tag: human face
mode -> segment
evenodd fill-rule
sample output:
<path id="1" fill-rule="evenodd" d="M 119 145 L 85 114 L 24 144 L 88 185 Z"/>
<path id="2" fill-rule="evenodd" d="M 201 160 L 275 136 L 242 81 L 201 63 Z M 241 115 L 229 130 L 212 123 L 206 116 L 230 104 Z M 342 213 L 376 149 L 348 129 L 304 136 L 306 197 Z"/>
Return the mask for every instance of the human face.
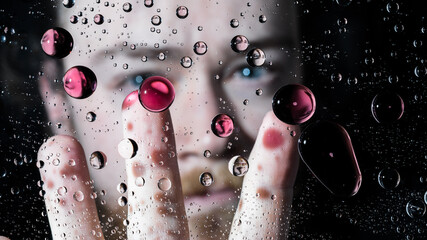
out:
<path id="1" fill-rule="evenodd" d="M 123 218 L 127 212 L 116 203 L 120 194 L 115 187 L 122 182 L 126 182 L 125 161 L 118 153 L 117 147 L 123 136 L 121 110 L 122 103 L 127 94 L 137 89 L 140 81 L 154 74 L 168 78 L 175 87 L 176 97 L 170 108 L 175 133 L 177 153 L 186 207 L 191 231 L 195 233 L 201 232 L 203 236 L 227 232 L 229 227 L 242 178 L 233 176 L 227 169 L 228 160 L 235 155 L 248 156 L 262 119 L 267 111 L 271 109 L 271 100 L 274 93 L 279 87 L 291 83 L 298 82 L 297 33 L 294 11 L 290 1 L 270 5 L 260 1 L 249 3 L 238 1 L 211 1 L 202 3 L 197 0 L 185 1 L 189 16 L 182 18 L 176 16 L 183 11 L 179 1 L 158 1 L 151 7 L 131 1 L 132 9 L 128 13 L 122 9 L 122 3 L 107 5 L 81 1 L 74 8 L 60 10 L 59 20 L 74 38 L 75 50 L 63 61 L 65 69 L 78 65 L 86 66 L 96 74 L 98 81 L 96 92 L 85 100 L 67 97 L 65 107 L 72 120 L 71 133 L 75 133 L 88 156 L 97 150 L 105 154 L 108 164 L 101 170 L 90 168 L 90 174 L 97 191 L 105 190 L 106 194 L 99 201 L 106 200 L 104 210 L 108 216 Z M 211 120 L 220 113 L 228 114 L 233 118 L 235 129 L 229 138 L 221 138 L 212 133 Z M 246 61 L 246 53 L 253 48 L 262 49 L 267 60 L 261 67 L 251 67 Z M 244 35 L 250 42 L 249 48 L 241 53 L 233 51 L 229 43 L 236 35 Z M 201 173 L 206 171 L 212 174 L 215 183 L 208 187 L 202 185 L 198 179 Z M 98 25 L 91 20 L 98 13 L 104 15 L 105 23 Z M 70 24 L 69 16 L 78 15 L 78 11 L 84 11 L 77 24 Z M 181 59 L 188 55 L 192 60 L 191 68 L 181 66 Z M 192 48 L 203 46 L 207 47 L 206 54 L 197 55 Z M 97 119 L 93 122 L 86 121 L 87 112 L 94 112 Z M 236 29 L 230 26 L 231 19 L 237 19 L 240 23 Z M 268 18 L 264 24 L 259 21 L 261 14 Z M 82 18 L 88 18 L 88 24 L 82 24 Z M 214 222 L 204 223 L 207 216 Z M 211 156 L 205 157 L 208 150 Z"/>

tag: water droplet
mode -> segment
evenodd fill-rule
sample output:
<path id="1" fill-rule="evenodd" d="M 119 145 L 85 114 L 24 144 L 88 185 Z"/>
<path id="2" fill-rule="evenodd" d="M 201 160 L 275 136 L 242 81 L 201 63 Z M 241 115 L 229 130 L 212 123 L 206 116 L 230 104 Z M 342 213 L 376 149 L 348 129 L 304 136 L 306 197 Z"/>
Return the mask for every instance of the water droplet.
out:
<path id="1" fill-rule="evenodd" d="M 406 205 L 406 213 L 412 218 L 418 218 L 423 217 L 426 211 L 426 206 L 423 201 L 416 199 L 412 199 L 414 200 L 410 200 Z"/>
<path id="2" fill-rule="evenodd" d="M 188 11 L 187 7 L 183 6 L 179 6 L 176 10 L 176 14 L 178 18 L 183 19 L 187 17 L 188 15 Z"/>
<path id="3" fill-rule="evenodd" d="M 69 69 L 65 74 L 63 78 L 63 82 L 64 88 L 68 95 L 74 98 L 81 99 L 87 98 L 87 97 L 91 96 L 96 89 L 97 85 L 97 80 L 95 75 L 89 68 L 82 66 L 76 66 Z"/>
<path id="4" fill-rule="evenodd" d="M 231 174 L 232 174 L 235 176 L 241 177 L 245 175 L 248 171 L 249 169 L 249 165 L 247 160 L 241 156 L 237 155 L 230 159 L 229 163 L 228 164 L 228 168 Z"/>
<path id="5" fill-rule="evenodd" d="M 149 8 L 153 6 L 154 0 L 144 0 L 144 5 Z"/>
<path id="6" fill-rule="evenodd" d="M 387 2 L 386 8 L 387 12 L 392 13 L 397 13 L 399 9 L 400 8 L 398 3 L 396 2 L 389 2 L 388 4 Z"/>
<path id="7" fill-rule="evenodd" d="M 127 185 L 125 183 L 121 183 L 117 185 L 117 191 L 122 194 L 124 194 L 127 190 Z"/>
<path id="8" fill-rule="evenodd" d="M 346 18 L 342 17 L 344 18 L 339 18 L 337 21 L 337 25 L 339 26 L 343 26 L 347 25 L 348 21 L 347 18 Z"/>
<path id="9" fill-rule="evenodd" d="M 415 76 L 419 77 L 423 77 L 427 75 L 427 68 L 423 65 L 419 65 L 415 67 L 414 72 Z"/>
<path id="10" fill-rule="evenodd" d="M 182 60 L 180 61 L 181 65 L 185 68 L 188 68 L 192 66 L 192 59 L 188 56 L 186 56 L 180 59 Z"/>
<path id="11" fill-rule="evenodd" d="M 106 162 L 106 159 L 104 154 L 98 151 L 96 151 L 92 153 L 89 160 L 91 166 L 96 169 L 101 169 L 105 166 Z"/>
<path id="12" fill-rule="evenodd" d="M 126 159 L 129 159 L 134 157 L 135 156 L 138 149 L 138 145 L 137 144 L 134 140 L 127 138 L 125 139 L 123 139 L 118 145 L 118 151 L 121 156 Z"/>
<path id="13" fill-rule="evenodd" d="M 378 123 L 390 123 L 398 120 L 402 117 L 404 110 L 404 103 L 401 97 L 397 94 L 389 91 L 385 91 L 376 95 L 372 101 L 371 106 L 371 111 L 373 116 Z"/>
<path id="14" fill-rule="evenodd" d="M 246 51 L 249 46 L 249 41 L 245 36 L 241 35 L 237 35 L 232 39 L 230 44 L 233 51 L 237 52 L 239 52 L 237 53 Z"/>
<path id="15" fill-rule="evenodd" d="M 156 26 L 160 25 L 162 21 L 160 16 L 158 15 L 154 15 L 153 17 L 152 15 L 151 22 L 152 24 Z"/>
<path id="16" fill-rule="evenodd" d="M 335 73 L 331 74 L 331 81 L 334 83 L 340 82 L 342 79 L 342 75 L 339 73 Z"/>
<path id="17" fill-rule="evenodd" d="M 43 35 L 41 41 L 41 45 L 44 52 L 48 55 L 52 57 L 58 58 L 62 58 L 70 54 L 70 53 L 73 48 L 73 39 L 70 33 L 66 30 L 62 28 L 53 28 L 46 31 Z"/>
<path id="18" fill-rule="evenodd" d="M 309 125 L 302 133 L 298 141 L 298 150 L 303 161 L 320 182 L 333 194 L 341 196 L 353 196 L 358 192 L 362 181 L 362 177 L 350 138 L 346 130 L 338 124 L 327 121 L 319 121 Z"/>
<path id="19" fill-rule="evenodd" d="M 103 23 L 104 22 L 104 18 L 103 15 L 99 14 L 97 14 L 94 16 L 94 20 L 95 24 L 98 24 L 99 25 Z"/>
<path id="20" fill-rule="evenodd" d="M 54 166 L 58 166 L 60 164 L 60 160 L 57 158 L 53 160 L 52 163 Z"/>
<path id="21" fill-rule="evenodd" d="M 63 0 L 62 3 L 64 7 L 69 8 L 73 7 L 75 3 L 75 0 Z"/>
<path id="22" fill-rule="evenodd" d="M 399 82 L 399 77 L 396 75 L 390 75 L 388 78 L 388 82 L 392 84 L 395 84 Z"/>
<path id="23" fill-rule="evenodd" d="M 86 115 L 86 119 L 88 122 L 92 122 L 96 120 L 96 114 L 93 112 L 88 112 Z"/>
<path id="24" fill-rule="evenodd" d="M 166 55 L 162 52 L 160 52 L 157 57 L 160 61 L 162 61 L 166 59 Z"/>
<path id="25" fill-rule="evenodd" d="M 130 12 L 132 9 L 132 5 L 128 2 L 127 2 L 123 4 L 123 10 L 126 12 Z"/>
<path id="26" fill-rule="evenodd" d="M 3 167 L 1 168 L 0 169 L 0 178 L 2 178 L 6 177 L 7 173 L 7 170 Z"/>
<path id="27" fill-rule="evenodd" d="M 208 47 L 205 42 L 201 41 L 199 41 L 195 43 L 193 47 L 194 52 L 198 55 L 204 55 L 207 51 Z"/>
<path id="28" fill-rule="evenodd" d="M 225 138 L 231 135 L 234 129 L 234 123 L 231 117 L 225 114 L 218 114 L 218 115 L 214 117 L 211 123 L 211 129 L 214 134 L 219 137 L 224 138 Z"/>
<path id="29" fill-rule="evenodd" d="M 211 186 L 214 181 L 213 176 L 212 177 L 211 173 L 208 172 L 204 172 L 200 175 L 199 179 L 200 183 L 204 186 L 207 186 L 205 187 Z"/>
<path id="30" fill-rule="evenodd" d="M 255 67 L 262 66 L 265 62 L 266 59 L 265 54 L 262 49 L 256 48 L 251 50 L 247 53 L 246 59 L 249 65 L 253 67 Z"/>
<path id="31" fill-rule="evenodd" d="M 389 168 L 385 168 L 380 171 L 378 175 L 378 182 L 382 188 L 390 190 L 395 188 L 399 185 L 400 181 L 400 175 L 398 171 L 394 169 Z"/>
<path id="32" fill-rule="evenodd" d="M 249 104 L 249 100 L 248 99 L 244 99 L 243 103 L 244 105 L 248 105 Z"/>
<path id="33" fill-rule="evenodd" d="M 257 96 L 261 96 L 263 94 L 263 90 L 260 88 L 258 88 L 258 90 L 257 88 L 255 92 Z"/>
<path id="34" fill-rule="evenodd" d="M 147 62 L 148 58 L 147 56 L 142 56 L 141 59 L 142 62 Z"/>
<path id="35" fill-rule="evenodd" d="M 294 125 L 303 123 L 309 120 L 313 115 L 315 111 L 316 107 L 316 103 L 314 95 L 311 90 L 306 87 L 302 85 L 296 84 L 289 84 L 279 89 L 275 94 L 273 98 L 272 104 L 272 108 L 275 115 L 282 121 L 288 124 Z"/>
<path id="36" fill-rule="evenodd" d="M 70 23 L 75 24 L 78 22 L 78 17 L 76 15 L 72 15 L 71 17 L 70 15 Z"/>
<path id="37" fill-rule="evenodd" d="M 344 6 L 349 6 L 351 4 L 352 0 L 336 0 L 336 3 L 341 6 L 346 7 Z"/>
<path id="38" fill-rule="evenodd" d="M 358 79 L 355 77 L 348 77 L 347 82 L 348 85 L 356 85 L 358 83 Z"/>
<path id="39" fill-rule="evenodd" d="M 79 191 L 78 191 L 74 193 L 73 196 L 74 200 L 78 201 L 79 202 L 83 201 L 84 200 L 84 196 L 83 192 Z"/>
<path id="40" fill-rule="evenodd" d="M 122 207 L 127 205 L 127 198 L 123 196 L 122 196 L 118 198 L 118 202 L 119 206 L 121 206 Z"/>
<path id="41" fill-rule="evenodd" d="M 261 23 L 265 23 L 267 21 L 267 17 L 264 15 L 260 15 L 259 18 L 259 22 Z"/>
<path id="42" fill-rule="evenodd" d="M 143 187 L 145 184 L 145 179 L 142 177 L 137 177 L 135 180 L 135 185 L 139 187 Z"/>
<path id="43" fill-rule="evenodd" d="M 205 150 L 204 153 L 204 157 L 208 158 L 212 155 L 211 154 L 210 150 Z"/>
<path id="44" fill-rule="evenodd" d="M 167 109 L 172 103 L 174 101 L 175 93 L 174 87 L 171 82 L 167 79 L 163 77 L 157 76 L 152 76 L 143 81 L 140 87 L 139 92 L 139 99 L 143 107 L 152 112 L 161 112 Z"/>
<path id="45" fill-rule="evenodd" d="M 58 195 L 60 196 L 64 196 L 67 192 L 67 188 L 64 186 L 62 186 L 58 188 L 57 191 Z"/>
<path id="46" fill-rule="evenodd" d="M 170 182 L 169 178 L 161 178 L 158 182 L 158 188 L 163 191 L 168 191 L 171 187 L 171 180 Z"/>
<path id="47" fill-rule="evenodd" d="M 236 19 L 232 19 L 230 22 L 230 26 L 233 28 L 237 28 L 239 25 L 239 21 Z"/>

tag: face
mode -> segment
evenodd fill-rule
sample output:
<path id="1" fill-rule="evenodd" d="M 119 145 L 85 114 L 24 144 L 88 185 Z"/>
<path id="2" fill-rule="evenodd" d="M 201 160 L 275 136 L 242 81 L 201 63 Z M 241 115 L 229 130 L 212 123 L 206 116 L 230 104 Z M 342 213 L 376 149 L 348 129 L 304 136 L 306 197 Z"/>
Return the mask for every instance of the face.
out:
<path id="1" fill-rule="evenodd" d="M 107 5 L 82 2 L 70 9 L 61 8 L 59 19 L 63 27 L 69 31 L 74 39 L 74 51 L 62 61 L 66 70 L 77 65 L 88 67 L 95 73 L 98 81 L 96 91 L 87 99 L 76 99 L 66 96 L 65 110 L 72 121 L 68 131 L 79 139 L 88 157 L 97 150 L 105 156 L 106 165 L 101 169 L 89 168 L 97 192 L 104 191 L 105 195 L 99 194 L 98 202 L 106 217 L 110 217 L 121 226 L 127 210 L 117 204 L 117 200 L 122 194 L 116 189 L 119 184 L 126 182 L 125 161 L 118 153 L 118 144 L 123 140 L 121 106 L 126 95 L 137 89 L 142 81 L 150 76 L 163 76 L 171 81 L 175 89 L 176 98 L 169 108 L 175 133 L 177 154 L 186 207 L 192 234 L 199 234 L 200 239 L 229 231 L 242 179 L 229 173 L 228 160 L 237 155 L 248 157 L 262 119 L 271 108 L 272 97 L 276 90 L 286 84 L 298 82 L 297 33 L 293 4 L 288 1 L 268 4 L 260 1 L 249 3 L 238 1 L 204 1 L 193 0 L 185 2 L 185 7 L 178 1 L 155 1 L 152 5 L 133 2 L 124 11 L 121 3 Z M 234 127 L 231 136 L 219 137 L 213 133 L 212 120 L 219 114 L 226 114 L 231 117 Z M 94 10 L 84 11 L 77 24 L 70 23 L 69 18 L 85 8 Z M 103 24 L 95 24 L 93 19 L 96 14 L 103 14 Z M 95 121 L 87 121 L 87 115 L 90 111 L 97 115 Z M 237 162 L 241 172 L 248 171 L 242 162 Z M 210 172 L 212 178 L 207 174 L 198 179 L 203 172 Z M 88 19 L 88 24 L 81 24 L 84 17 Z M 201 182 L 212 182 L 204 187 Z"/>

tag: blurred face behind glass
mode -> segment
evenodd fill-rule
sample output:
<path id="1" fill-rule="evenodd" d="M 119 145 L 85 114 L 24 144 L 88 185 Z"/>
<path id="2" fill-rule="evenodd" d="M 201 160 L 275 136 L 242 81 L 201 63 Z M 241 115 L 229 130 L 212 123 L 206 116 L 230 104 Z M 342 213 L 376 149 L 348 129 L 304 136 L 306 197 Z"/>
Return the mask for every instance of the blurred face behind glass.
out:
<path id="1" fill-rule="evenodd" d="M 132 8 L 130 12 L 123 11 L 123 2 L 110 2 L 78 1 L 74 7 L 67 9 L 60 5 L 58 18 L 61 26 L 69 31 L 73 37 L 75 46 L 72 52 L 63 62 L 65 69 L 81 64 L 93 70 L 98 80 L 98 86 L 93 95 L 84 100 L 74 99 L 67 96 L 66 113 L 70 115 L 73 125 L 72 129 L 84 148 L 88 158 L 92 152 L 101 151 L 107 156 L 107 165 L 102 169 L 89 168 L 97 192 L 105 190 L 105 197 L 98 193 L 97 205 L 103 200 L 107 202 L 102 206 L 104 215 L 111 218 L 123 229 L 122 223 L 127 210 L 117 204 L 117 198 L 121 195 L 116 189 L 121 182 L 126 182 L 125 161 L 118 153 L 117 146 L 123 137 L 121 110 L 122 100 L 132 91 L 137 89 L 141 81 L 149 76 L 157 75 L 167 77 L 175 86 L 176 98 L 170 108 L 175 133 L 177 153 L 187 211 L 192 235 L 199 239 L 215 236 L 226 238 L 232 220 L 242 178 L 236 177 L 227 170 L 228 160 L 236 155 L 248 157 L 262 119 L 271 108 L 271 98 L 278 88 L 289 83 L 298 82 L 297 33 L 295 14 L 291 1 L 202 1 L 198 0 L 180 1 L 153 1 L 153 7 L 144 6 L 144 1 L 130 1 Z M 220 138 L 211 133 L 211 120 L 221 112 L 233 117 L 235 128 L 233 134 L 227 138 Z M 246 60 L 247 51 L 257 47 L 264 51 L 266 60 L 262 67 L 251 67 Z M 245 35 L 250 45 L 246 51 L 239 53 L 232 50 L 229 42 L 237 35 Z M 199 180 L 201 172 L 211 172 L 214 182 L 210 187 L 204 187 Z M 203 55 L 196 55 L 193 48 L 199 40 L 207 44 L 207 52 Z M 181 65 L 181 59 L 188 55 L 192 60 L 192 67 L 186 68 Z M 98 26 L 93 20 L 96 14 L 103 14 L 104 22 Z M 77 24 L 70 23 L 69 17 L 82 12 Z M 97 119 L 93 122 L 86 121 L 87 112 L 94 112 Z M 229 23 L 236 18 L 240 25 L 234 29 Z M 203 155 L 206 149 L 212 153 L 209 159 Z M 180 18 L 186 11 L 182 6 L 188 8 L 188 17 Z M 259 21 L 262 14 L 268 19 L 265 23 Z M 263 94 L 257 95 L 257 89 L 261 89 Z M 87 18 L 87 24 L 82 23 L 83 18 Z M 246 40 L 238 37 L 239 43 Z"/>

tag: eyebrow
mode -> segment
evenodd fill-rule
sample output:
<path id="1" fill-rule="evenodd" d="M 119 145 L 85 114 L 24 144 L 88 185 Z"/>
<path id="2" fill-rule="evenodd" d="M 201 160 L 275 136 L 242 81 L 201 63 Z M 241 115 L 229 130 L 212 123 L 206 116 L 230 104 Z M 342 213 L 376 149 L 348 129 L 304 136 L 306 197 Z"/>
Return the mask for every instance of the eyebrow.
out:
<path id="1" fill-rule="evenodd" d="M 97 59 L 101 57 L 105 57 L 109 55 L 114 55 L 114 56 L 119 54 L 121 55 L 123 54 L 129 57 L 134 58 L 140 58 L 144 56 L 151 57 L 155 56 L 157 58 L 158 54 L 163 53 L 167 56 L 174 56 L 174 57 L 179 55 L 178 53 L 184 52 L 183 51 L 183 47 L 161 47 L 157 48 L 149 46 L 137 46 L 135 50 L 130 49 L 130 46 L 119 46 L 112 48 L 113 47 L 105 48 L 104 48 L 96 53 L 94 57 Z"/>

